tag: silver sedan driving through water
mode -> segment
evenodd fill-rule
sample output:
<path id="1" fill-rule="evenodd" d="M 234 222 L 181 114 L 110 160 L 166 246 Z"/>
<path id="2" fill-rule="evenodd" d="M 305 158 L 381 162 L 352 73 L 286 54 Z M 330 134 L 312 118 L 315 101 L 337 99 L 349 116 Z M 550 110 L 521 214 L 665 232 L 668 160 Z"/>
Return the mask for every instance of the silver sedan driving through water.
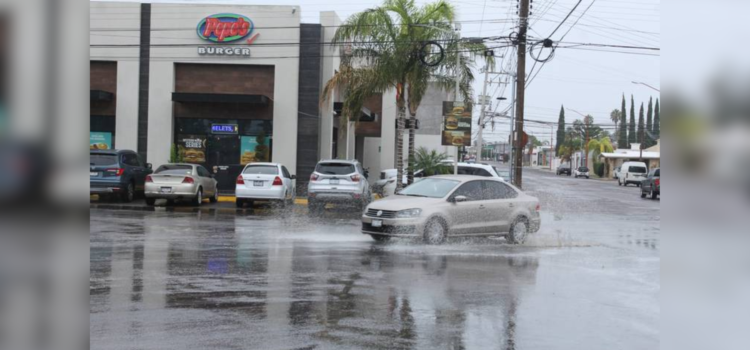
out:
<path id="1" fill-rule="evenodd" d="M 540 226 L 539 203 L 537 198 L 527 195 L 517 188 L 504 182 L 500 179 L 476 176 L 447 175 L 431 177 L 409 186 L 396 195 L 371 203 L 362 215 L 362 233 L 367 234 L 377 241 L 383 241 L 393 237 L 422 237 L 427 244 L 440 244 L 449 237 L 468 236 L 505 236 L 510 243 L 517 244 L 523 243 L 529 233 L 537 232 Z"/>

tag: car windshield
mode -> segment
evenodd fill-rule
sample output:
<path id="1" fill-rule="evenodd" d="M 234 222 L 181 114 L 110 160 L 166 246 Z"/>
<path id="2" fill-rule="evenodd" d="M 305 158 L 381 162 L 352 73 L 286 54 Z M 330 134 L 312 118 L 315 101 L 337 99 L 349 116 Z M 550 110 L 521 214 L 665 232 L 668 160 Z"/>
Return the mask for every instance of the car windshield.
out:
<path id="1" fill-rule="evenodd" d="M 461 182 L 456 180 L 443 179 L 429 178 L 418 182 L 417 182 L 407 187 L 400 192 L 399 193 L 400 195 L 421 197 L 440 198 L 444 197 Z"/>
<path id="2" fill-rule="evenodd" d="M 188 165 L 161 165 L 155 172 L 155 174 L 164 175 L 192 175 L 193 166 Z"/>
<path id="3" fill-rule="evenodd" d="M 647 171 L 645 167 L 639 166 L 631 166 L 628 170 L 632 173 L 647 173 Z"/>
<path id="4" fill-rule="evenodd" d="M 244 174 L 261 175 L 278 175 L 278 170 L 277 166 L 269 165 L 252 165 L 246 167 L 243 172 Z"/>
<path id="5" fill-rule="evenodd" d="M 90 156 L 90 165 L 97 166 L 105 166 L 118 164 L 117 155 L 113 154 L 96 154 L 92 153 Z"/>
<path id="6" fill-rule="evenodd" d="M 345 175 L 350 174 L 355 172 L 355 168 L 353 164 L 345 163 L 319 163 L 316 167 L 315 171 L 322 174 L 331 175 Z"/>
<path id="7" fill-rule="evenodd" d="M 587 172 L 590 170 L 586 167 L 580 167 L 579 170 L 581 172 Z"/>

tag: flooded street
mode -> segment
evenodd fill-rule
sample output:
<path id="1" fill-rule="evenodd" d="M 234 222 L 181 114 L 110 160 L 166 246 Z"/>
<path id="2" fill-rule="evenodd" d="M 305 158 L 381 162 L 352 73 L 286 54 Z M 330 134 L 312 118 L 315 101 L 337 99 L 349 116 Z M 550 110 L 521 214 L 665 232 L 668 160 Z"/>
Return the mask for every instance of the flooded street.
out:
<path id="1" fill-rule="evenodd" d="M 358 214 L 327 213 L 321 218 L 310 218 L 303 212 L 257 215 L 122 211 L 92 209 L 90 241 L 90 334 L 91 349 L 355 349 L 653 349 L 659 346 L 660 308 L 660 200 L 640 199 L 638 187 L 619 187 L 612 181 L 577 179 L 537 170 L 524 170 L 524 190 L 541 199 L 542 227 L 524 246 L 509 246 L 502 238 L 453 239 L 440 246 L 427 246 L 418 241 L 398 239 L 383 245 L 360 233 Z"/>

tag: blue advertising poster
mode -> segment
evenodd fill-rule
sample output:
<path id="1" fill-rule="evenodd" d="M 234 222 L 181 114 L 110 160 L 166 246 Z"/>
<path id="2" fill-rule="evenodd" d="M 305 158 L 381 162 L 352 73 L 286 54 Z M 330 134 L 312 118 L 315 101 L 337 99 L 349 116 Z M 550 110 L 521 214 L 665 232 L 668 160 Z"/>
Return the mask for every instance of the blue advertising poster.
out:
<path id="1" fill-rule="evenodd" d="M 112 134 L 108 132 L 90 132 L 90 149 L 112 149 Z"/>
<path id="2" fill-rule="evenodd" d="M 270 154 L 270 146 L 271 138 L 263 134 L 253 136 L 241 136 L 240 153 L 240 163 L 244 165 L 253 162 L 267 162 L 271 161 Z"/>

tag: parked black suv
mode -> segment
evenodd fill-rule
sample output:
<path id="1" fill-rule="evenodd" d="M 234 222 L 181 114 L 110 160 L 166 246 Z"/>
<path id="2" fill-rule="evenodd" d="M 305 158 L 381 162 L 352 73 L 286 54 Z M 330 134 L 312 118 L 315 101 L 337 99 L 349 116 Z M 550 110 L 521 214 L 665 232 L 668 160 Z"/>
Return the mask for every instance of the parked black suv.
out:
<path id="1" fill-rule="evenodd" d="M 152 167 L 150 163 L 145 163 L 136 152 L 129 150 L 90 150 L 90 194 L 97 194 L 101 196 L 115 195 L 125 202 L 131 202 L 135 196 L 136 191 L 143 192 L 145 187 L 145 180 L 146 176 L 152 173 Z"/>
<path id="2" fill-rule="evenodd" d="M 557 168 L 556 173 L 557 175 L 566 174 L 569 176 L 571 176 L 572 172 L 571 173 L 571 168 L 570 164 L 562 164 Z"/>

